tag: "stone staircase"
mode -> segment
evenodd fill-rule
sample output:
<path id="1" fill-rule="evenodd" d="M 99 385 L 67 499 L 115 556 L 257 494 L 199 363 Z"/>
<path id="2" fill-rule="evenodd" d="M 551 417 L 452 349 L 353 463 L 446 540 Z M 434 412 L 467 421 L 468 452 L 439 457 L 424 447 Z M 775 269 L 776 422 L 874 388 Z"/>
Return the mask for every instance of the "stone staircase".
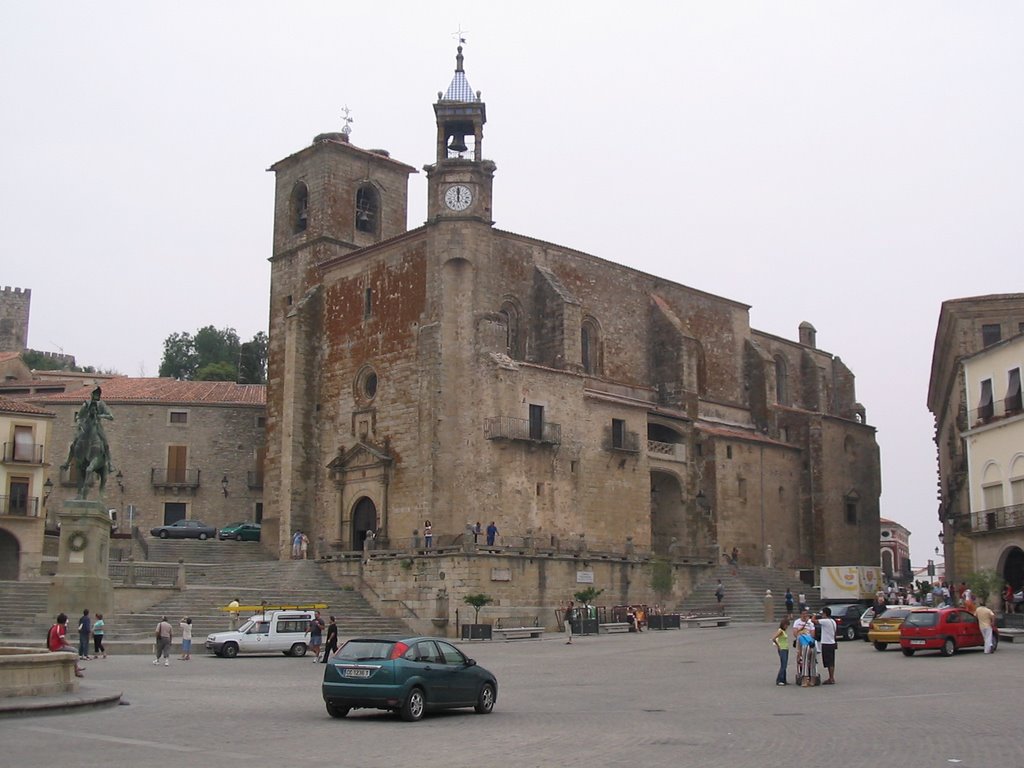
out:
<path id="1" fill-rule="evenodd" d="M 692 593 L 677 606 L 676 610 L 683 614 L 716 614 L 720 611 L 715 595 L 718 579 L 722 580 L 725 592 L 723 603 L 724 613 L 737 622 L 762 622 L 764 618 L 764 599 L 767 589 L 771 589 L 774 600 L 776 616 L 781 616 L 785 608 L 784 598 L 787 587 L 792 591 L 795 601 L 801 592 L 805 594 L 808 604 L 814 609 L 821 604 L 817 590 L 809 587 L 788 573 L 777 569 L 745 565 L 734 566 L 720 565 L 695 587 Z"/>
<path id="2" fill-rule="evenodd" d="M 229 615 L 220 609 L 234 599 L 245 605 L 258 605 L 265 599 L 269 605 L 322 603 L 330 606 L 322 611 L 324 618 L 335 615 L 342 637 L 357 634 L 407 634 L 411 631 L 403 621 L 379 616 L 359 592 L 339 587 L 315 561 L 275 561 L 255 542 L 179 540 L 149 540 L 149 562 L 174 563 L 185 562 L 187 589 L 146 609 L 106 617 L 108 641 L 143 641 L 151 639 L 156 625 L 162 616 L 167 616 L 176 632 L 182 616 L 193 618 L 193 638 L 199 646 L 209 633 L 229 629 Z M 0 581 L 0 640 L 41 645 L 54 618 L 47 613 L 49 582 Z M 73 628 L 78 613 L 68 619 Z"/>

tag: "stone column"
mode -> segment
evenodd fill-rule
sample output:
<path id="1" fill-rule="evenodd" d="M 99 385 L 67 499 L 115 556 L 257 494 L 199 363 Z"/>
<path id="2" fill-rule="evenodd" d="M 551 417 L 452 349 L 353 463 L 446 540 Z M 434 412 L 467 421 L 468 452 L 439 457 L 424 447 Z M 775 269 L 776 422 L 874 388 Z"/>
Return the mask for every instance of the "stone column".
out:
<path id="1" fill-rule="evenodd" d="M 69 623 L 87 607 L 94 617 L 97 613 L 110 614 L 114 608 L 112 587 L 108 570 L 110 533 L 110 520 L 104 503 L 99 500 L 83 500 L 73 499 L 64 501 L 62 510 L 57 513 L 61 531 L 57 572 L 51 584 L 48 597 L 48 612 L 52 618 L 62 611 L 69 616 Z"/>

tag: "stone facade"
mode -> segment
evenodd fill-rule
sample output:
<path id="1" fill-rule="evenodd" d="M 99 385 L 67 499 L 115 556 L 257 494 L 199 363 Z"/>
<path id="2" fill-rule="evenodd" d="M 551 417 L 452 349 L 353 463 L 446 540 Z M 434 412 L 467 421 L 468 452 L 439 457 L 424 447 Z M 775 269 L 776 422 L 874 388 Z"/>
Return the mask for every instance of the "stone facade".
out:
<path id="1" fill-rule="evenodd" d="M 979 405 L 968 397 L 963 361 L 970 356 L 1003 340 L 1024 332 L 1024 293 L 991 295 L 948 300 L 941 307 L 933 352 L 927 404 L 935 419 L 935 440 L 937 447 L 939 483 L 939 518 L 944 548 L 947 580 L 958 582 L 981 565 L 977 562 L 971 519 L 970 483 L 966 434 Z M 988 568 L 999 560 L 987 557 Z"/>
<path id="2" fill-rule="evenodd" d="M 22 352 L 27 346 L 31 298 L 31 290 L 5 286 L 0 293 L 0 352 Z"/>
<path id="3" fill-rule="evenodd" d="M 431 520 L 435 547 L 461 544 L 468 523 L 497 523 L 500 544 L 540 539 L 556 549 L 719 561 L 720 552 L 737 548 L 746 562 L 764 563 L 770 546 L 775 565 L 811 572 L 821 565 L 876 564 L 878 557 L 880 476 L 876 436 L 855 396 L 854 376 L 838 357 L 817 348 L 813 326 L 804 323 L 795 342 L 750 328 L 748 306 L 574 250 L 493 227 L 491 194 L 495 164 L 481 157 L 485 105 L 465 84 L 461 52 L 451 88 L 437 101 L 438 142 L 436 162 L 428 167 L 428 222 L 415 230 L 404 231 L 406 175 L 413 170 L 376 150 L 359 150 L 342 135 L 321 135 L 311 146 L 277 163 L 269 348 L 266 540 L 285 557 L 292 530 L 311 530 L 317 556 L 360 549 L 371 530 L 381 546 L 403 549 L 418 545 L 425 521 Z M 376 192 L 371 228 L 359 229 L 360 194 L 370 184 Z"/>
<path id="4" fill-rule="evenodd" d="M 119 529 L 125 533 L 134 525 L 147 534 L 149 529 L 185 516 L 218 527 L 234 521 L 258 519 L 262 513 L 263 489 L 262 460 L 265 426 L 265 388 L 260 385 L 241 385 L 228 382 L 199 382 L 121 377 L 101 382 L 103 397 L 115 419 L 104 424 L 115 470 L 122 477 L 109 477 L 104 499 L 109 508 L 118 510 Z M 54 447 L 48 471 L 55 487 L 47 509 L 59 510 L 63 501 L 76 497 L 76 478 L 61 469 L 74 434 L 75 414 L 89 395 L 91 386 L 31 400 L 56 413 L 52 438 Z M 226 496 L 221 481 L 228 479 Z"/>

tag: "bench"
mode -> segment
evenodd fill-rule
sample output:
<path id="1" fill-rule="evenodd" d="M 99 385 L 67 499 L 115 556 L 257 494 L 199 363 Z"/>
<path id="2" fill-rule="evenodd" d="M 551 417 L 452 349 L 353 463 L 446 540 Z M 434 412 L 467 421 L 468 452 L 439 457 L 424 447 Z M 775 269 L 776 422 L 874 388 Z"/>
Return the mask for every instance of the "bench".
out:
<path id="1" fill-rule="evenodd" d="M 716 617 L 705 617 L 697 619 L 697 626 L 700 628 L 711 628 L 728 626 L 732 617 L 722 616 Z"/>
<path id="2" fill-rule="evenodd" d="M 537 617 L 514 616 L 499 618 L 495 621 L 493 630 L 495 634 L 501 635 L 504 640 L 525 639 L 539 639 L 545 630 L 539 626 Z"/>
<path id="3" fill-rule="evenodd" d="M 599 624 L 599 633 L 603 633 L 607 634 L 614 633 L 627 633 L 631 631 L 632 625 L 628 622 L 611 622 Z"/>

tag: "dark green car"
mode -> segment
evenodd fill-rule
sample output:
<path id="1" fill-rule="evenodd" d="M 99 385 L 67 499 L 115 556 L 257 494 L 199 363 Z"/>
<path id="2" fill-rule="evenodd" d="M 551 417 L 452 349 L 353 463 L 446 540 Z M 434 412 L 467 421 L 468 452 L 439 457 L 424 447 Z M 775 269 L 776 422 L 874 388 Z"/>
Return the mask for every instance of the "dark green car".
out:
<path id="1" fill-rule="evenodd" d="M 261 526 L 259 523 L 247 522 L 234 522 L 220 528 L 219 533 L 219 539 L 224 540 L 231 539 L 239 541 L 260 541 L 261 531 Z"/>
<path id="2" fill-rule="evenodd" d="M 473 707 L 478 714 L 489 714 L 496 703 L 497 687 L 496 677 L 448 642 L 437 638 L 412 637 L 408 638 L 354 638 L 345 643 L 327 662 L 322 685 L 322 694 L 328 714 L 335 718 L 344 718 L 351 709 L 368 708 L 396 711 L 406 721 L 418 721 L 426 711 Z"/>

